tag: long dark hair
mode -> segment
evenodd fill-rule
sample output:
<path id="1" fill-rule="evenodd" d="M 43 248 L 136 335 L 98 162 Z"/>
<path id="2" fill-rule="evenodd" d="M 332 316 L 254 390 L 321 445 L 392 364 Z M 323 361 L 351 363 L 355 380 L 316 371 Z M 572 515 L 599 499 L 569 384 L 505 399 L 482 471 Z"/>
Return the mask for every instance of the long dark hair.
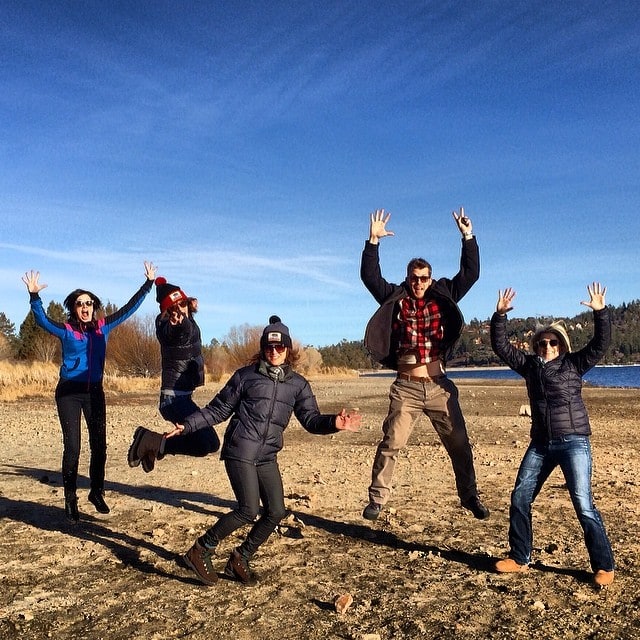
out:
<path id="1" fill-rule="evenodd" d="M 80 295 L 88 295 L 93 302 L 93 315 L 92 319 L 95 320 L 97 311 L 102 309 L 102 304 L 99 298 L 93 293 L 87 290 L 80 289 L 76 289 L 69 294 L 64 300 L 63 305 L 67 311 L 68 321 L 73 324 L 77 323 L 77 317 L 75 313 L 75 304 Z"/>

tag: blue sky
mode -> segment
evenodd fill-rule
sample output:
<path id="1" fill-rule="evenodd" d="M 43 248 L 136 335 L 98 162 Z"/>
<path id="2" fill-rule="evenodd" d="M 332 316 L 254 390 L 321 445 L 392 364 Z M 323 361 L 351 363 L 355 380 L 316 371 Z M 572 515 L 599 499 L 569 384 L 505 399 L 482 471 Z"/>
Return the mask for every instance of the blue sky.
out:
<path id="1" fill-rule="evenodd" d="M 401 281 L 407 260 L 418 255 L 431 261 L 436 278 L 457 272 L 461 239 L 450 212 L 462 205 L 473 222 L 482 255 L 481 279 L 460 303 L 467 320 L 491 316 L 499 287 L 512 286 L 517 290 L 514 316 L 571 316 L 581 312 L 587 284 L 597 279 L 608 286 L 608 303 L 619 304 L 640 298 L 638 207 L 640 199 L 640 12 L 635 2 L 580 1 L 392 2 L 162 2 L 32 2 L 24 0 L 0 4 L 0 308 L 18 327 L 28 311 L 28 296 L 20 277 L 28 269 L 41 270 L 45 305 L 81 286 L 116 304 L 123 304 L 143 280 L 143 259 L 153 260 L 162 275 L 200 300 L 199 322 L 205 342 L 223 338 L 235 325 L 265 325 L 270 314 L 278 313 L 300 343 L 321 346 L 360 338 L 376 305 L 359 280 L 359 259 L 373 209 L 387 208 L 395 236 L 381 241 L 382 270 L 389 281 Z M 156 315 L 155 294 L 148 296 L 139 314 Z"/>

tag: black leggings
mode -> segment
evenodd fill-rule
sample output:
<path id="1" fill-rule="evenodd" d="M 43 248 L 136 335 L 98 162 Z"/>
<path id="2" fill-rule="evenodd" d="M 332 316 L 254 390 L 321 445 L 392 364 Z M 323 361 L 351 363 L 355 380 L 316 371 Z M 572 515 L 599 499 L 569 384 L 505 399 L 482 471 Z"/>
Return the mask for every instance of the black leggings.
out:
<path id="1" fill-rule="evenodd" d="M 277 461 L 257 465 L 247 462 L 232 460 L 225 460 L 225 467 L 238 504 L 237 508 L 221 517 L 214 526 L 209 529 L 202 538 L 202 543 L 208 547 L 214 546 L 234 531 L 247 524 L 254 523 L 245 540 L 239 548 L 239 552 L 246 558 L 251 558 L 261 544 L 265 542 L 286 514 L 282 480 Z M 260 500 L 264 506 L 259 520 L 255 520 L 259 512 Z"/>
<path id="2" fill-rule="evenodd" d="M 104 486 L 106 459 L 106 411 L 104 391 L 100 383 L 91 385 L 81 384 L 61 380 L 57 386 L 55 394 L 56 403 L 63 436 L 63 450 L 62 467 L 63 483 L 65 495 L 74 495 L 76 490 L 81 441 L 81 415 L 84 415 L 88 430 L 90 451 L 90 462 L 89 471 L 91 490 L 102 491 Z"/>

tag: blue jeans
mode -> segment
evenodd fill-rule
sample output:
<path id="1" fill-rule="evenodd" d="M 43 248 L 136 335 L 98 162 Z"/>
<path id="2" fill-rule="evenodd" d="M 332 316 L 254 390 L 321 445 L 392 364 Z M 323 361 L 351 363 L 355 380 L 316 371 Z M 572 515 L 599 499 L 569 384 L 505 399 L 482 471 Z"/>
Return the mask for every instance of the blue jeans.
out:
<path id="1" fill-rule="evenodd" d="M 531 442 L 521 463 L 511 497 L 509 538 L 510 550 L 509 556 L 519 564 L 530 564 L 533 543 L 531 506 L 553 469 L 559 465 L 563 473 L 572 502 L 582 528 L 592 570 L 612 571 L 614 567 L 613 553 L 601 516 L 594 503 L 591 488 L 592 460 L 589 436 L 570 435 L 544 443 Z"/>

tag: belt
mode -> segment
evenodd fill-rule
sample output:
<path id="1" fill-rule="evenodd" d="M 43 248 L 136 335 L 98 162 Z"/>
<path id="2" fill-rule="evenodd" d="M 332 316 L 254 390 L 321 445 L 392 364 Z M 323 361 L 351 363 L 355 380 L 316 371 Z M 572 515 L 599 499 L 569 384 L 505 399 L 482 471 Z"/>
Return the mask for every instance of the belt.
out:
<path id="1" fill-rule="evenodd" d="M 412 382 L 418 382 L 422 383 L 431 382 L 436 382 L 445 377 L 445 374 L 440 374 L 434 377 L 425 376 L 425 377 L 413 376 L 409 374 L 403 373 L 398 373 L 396 378 Z"/>

